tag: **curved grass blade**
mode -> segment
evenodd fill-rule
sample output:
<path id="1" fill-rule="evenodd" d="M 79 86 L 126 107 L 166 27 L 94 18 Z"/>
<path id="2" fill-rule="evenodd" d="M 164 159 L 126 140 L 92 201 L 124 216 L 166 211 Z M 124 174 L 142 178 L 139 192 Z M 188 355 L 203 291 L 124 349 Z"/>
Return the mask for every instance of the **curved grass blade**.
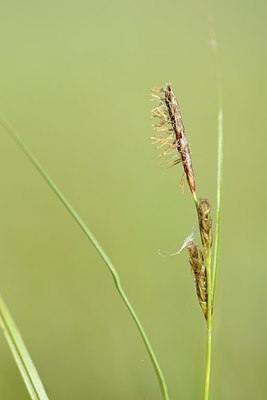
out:
<path id="1" fill-rule="evenodd" d="M 31 358 L 21 336 L 21 335 L 1 296 L 0 297 L 0 327 L 3 332 L 9 347 L 11 351 L 22 377 L 31 399 L 34 400 L 48 400 L 48 397 L 46 393 L 40 378 Z"/>
<path id="2" fill-rule="evenodd" d="M 65 197 L 57 186 L 23 141 L 2 116 L 0 116 L 0 124 L 4 129 L 20 148 L 47 183 L 52 190 L 56 195 L 67 210 L 80 227 L 87 237 L 91 242 L 107 266 L 112 275 L 115 286 L 118 292 L 129 312 L 139 332 L 150 357 L 153 366 L 158 379 L 163 399 L 165 400 L 169 400 L 168 390 L 163 373 L 160 367 L 155 354 L 141 322 L 138 317 L 127 296 L 121 284 L 119 275 L 115 267 L 110 259 L 87 225 Z"/>

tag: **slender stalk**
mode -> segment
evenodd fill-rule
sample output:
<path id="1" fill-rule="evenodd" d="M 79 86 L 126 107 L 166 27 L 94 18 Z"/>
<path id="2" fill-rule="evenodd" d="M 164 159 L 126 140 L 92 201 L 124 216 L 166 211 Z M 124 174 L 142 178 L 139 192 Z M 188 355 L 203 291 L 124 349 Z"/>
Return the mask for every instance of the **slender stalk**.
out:
<path id="1" fill-rule="evenodd" d="M 207 297 L 208 301 L 207 308 L 207 327 L 206 350 L 206 360 L 205 379 L 204 396 L 204 400 L 208 400 L 209 399 L 210 387 L 211 365 L 212 345 L 212 309 L 211 286 L 211 262 L 210 251 L 209 249 L 207 256 L 205 259 L 206 268 L 207 274 Z"/>
<path id="2" fill-rule="evenodd" d="M 77 223 L 95 248 L 107 266 L 112 276 L 118 292 L 129 312 L 134 321 L 143 341 L 151 359 L 155 371 L 157 376 L 161 391 L 164 400 L 169 400 L 168 390 L 163 373 L 160 367 L 153 349 L 145 331 L 125 292 L 122 287 L 119 275 L 115 267 L 108 256 L 87 225 L 65 197 L 51 178 L 23 141 L 2 116 L 0 116 L 0 124 L 4 129 L 20 148 L 47 183 L 73 218 Z"/>
<path id="3" fill-rule="evenodd" d="M 212 49 L 214 58 L 214 62 L 216 71 L 217 91 L 218 99 L 218 109 L 217 128 L 218 132 L 217 159 L 217 194 L 216 217 L 215 233 L 214 252 L 212 272 L 212 306 L 214 303 L 215 295 L 217 278 L 218 262 L 218 255 L 220 236 L 221 214 L 221 195 L 222 191 L 223 171 L 223 103 L 222 76 L 220 67 L 218 42 L 216 36 L 215 24 L 211 15 L 209 15 L 208 18 L 209 26 L 210 42 Z"/>
<path id="4" fill-rule="evenodd" d="M 0 327 L 3 332 L 11 352 L 17 365 L 29 394 L 32 400 L 48 400 L 48 397 L 46 393 L 40 378 L 31 358 L 15 323 L 6 306 L 1 296 L 0 297 Z"/>
<path id="5" fill-rule="evenodd" d="M 208 253 L 206 261 L 207 275 L 208 308 L 207 317 L 207 332 L 206 355 L 205 388 L 204 391 L 204 400 L 209 400 L 211 367 L 212 341 L 212 314 L 215 296 L 218 266 L 218 255 L 220 236 L 221 214 L 221 198 L 223 174 L 223 97 L 221 73 L 219 60 L 218 41 L 217 42 L 215 27 L 213 19 L 211 15 L 208 16 L 209 24 L 210 42 L 213 52 L 215 62 L 218 98 L 218 135 L 217 158 L 217 194 L 216 217 L 215 232 L 214 251 L 212 271 L 212 277 L 211 274 L 211 265 L 210 252 Z"/>
<path id="6" fill-rule="evenodd" d="M 218 255 L 220 236 L 221 214 L 221 199 L 223 171 L 223 115 L 222 104 L 218 111 L 218 151 L 217 174 L 217 203 L 216 216 L 215 235 L 214 252 L 213 265 L 212 288 L 212 304 L 214 304 L 216 287 L 217 278 L 218 262 Z"/>

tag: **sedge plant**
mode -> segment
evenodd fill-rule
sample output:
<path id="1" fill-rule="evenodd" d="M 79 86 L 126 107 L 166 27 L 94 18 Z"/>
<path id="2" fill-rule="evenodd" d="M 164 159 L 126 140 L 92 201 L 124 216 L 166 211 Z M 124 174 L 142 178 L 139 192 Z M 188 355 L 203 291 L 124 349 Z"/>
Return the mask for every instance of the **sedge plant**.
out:
<path id="1" fill-rule="evenodd" d="M 222 175 L 222 109 L 219 109 L 218 119 L 219 135 L 218 147 L 217 212 L 215 250 L 213 267 L 211 272 L 211 255 L 213 242 L 211 208 L 208 198 L 198 199 L 196 191 L 196 185 L 190 149 L 182 119 L 180 108 L 170 84 L 166 84 L 163 88 L 154 88 L 152 96 L 159 104 L 152 111 L 152 117 L 158 120 L 154 125 L 157 135 L 152 137 L 153 143 L 165 148 L 162 155 L 167 156 L 177 151 L 178 157 L 167 161 L 168 166 L 182 164 L 189 188 L 192 194 L 196 209 L 202 246 L 201 249 L 192 239 L 187 244 L 190 265 L 194 276 L 197 296 L 207 325 L 207 347 L 204 400 L 209 400 L 211 365 L 211 351 L 212 319 L 213 305 L 215 292 L 218 257 L 219 226 L 220 220 L 220 206 Z M 101 257 L 111 273 L 117 291 L 128 310 L 137 327 L 149 355 L 157 377 L 161 391 L 163 400 L 170 400 L 166 381 L 149 339 L 141 322 L 129 300 L 122 286 L 118 271 L 88 226 L 66 198 L 52 179 L 21 138 L 3 117 L 0 117 L 0 124 L 25 154 L 31 163 L 37 170 L 91 242 Z M 5 334 L 11 350 L 32 400 L 47 400 L 48 398 L 40 378 L 18 331 L 3 303 L 2 308 L 2 321 L 0 317 L 0 324 Z"/>
<path id="2" fill-rule="evenodd" d="M 185 175 L 195 206 L 196 210 L 201 241 L 201 247 L 195 243 L 192 234 L 188 236 L 181 249 L 187 247 L 189 255 L 189 261 L 194 278 L 197 297 L 206 322 L 206 361 L 203 400 L 209 400 L 210 396 L 210 392 L 212 351 L 212 338 L 213 314 L 217 277 L 219 244 L 220 236 L 221 212 L 221 200 L 223 165 L 223 106 L 222 85 L 217 42 L 214 23 L 211 14 L 208 18 L 210 42 L 213 52 L 215 63 L 218 98 L 218 111 L 217 124 L 218 136 L 217 159 L 217 198 L 215 232 L 215 239 L 213 244 L 213 231 L 212 227 L 213 223 L 211 215 L 211 204 L 208 198 L 198 198 L 196 190 L 196 183 L 192 160 L 190 147 L 183 122 L 179 104 L 173 91 L 170 84 L 152 89 L 152 100 L 158 103 L 156 107 L 152 109 L 152 119 L 157 119 L 152 128 L 156 131 L 156 135 L 151 138 L 153 144 L 156 144 L 157 148 L 163 148 L 161 156 L 169 156 L 175 153 L 175 155 L 163 162 L 168 168 L 182 163 L 183 171 L 183 175 L 181 185 L 183 190 Z M 212 255 L 213 246 L 214 250 Z"/>
<path id="3" fill-rule="evenodd" d="M 221 81 L 218 60 L 217 45 L 214 34 L 215 31 L 211 29 L 213 36 L 212 44 L 216 61 L 219 99 L 218 118 L 218 152 L 217 175 L 217 202 L 215 232 L 215 239 L 213 244 L 211 204 L 208 198 L 198 198 L 190 148 L 184 126 L 180 109 L 175 95 L 170 84 L 152 90 L 153 99 L 159 103 L 152 111 L 152 118 L 156 118 L 156 122 L 153 126 L 157 133 L 151 139 L 160 148 L 164 148 L 162 155 L 167 157 L 176 151 L 177 155 L 166 161 L 168 167 L 181 163 L 195 205 L 201 241 L 201 245 L 196 244 L 191 234 L 183 247 L 187 247 L 190 264 L 194 278 L 197 297 L 205 320 L 207 329 L 205 382 L 204 387 L 204 400 L 209 400 L 210 388 L 212 344 L 212 325 L 218 261 L 218 254 L 220 231 L 221 209 L 222 170 L 223 158 L 223 118 Z M 163 400 L 170 400 L 169 394 L 165 378 L 149 339 L 141 322 L 122 286 L 118 271 L 86 223 L 70 203 L 50 176 L 21 138 L 4 118 L 0 115 L 0 125 L 19 147 L 49 186 L 95 248 L 111 273 L 116 289 L 126 307 L 138 330 L 149 355 L 158 380 Z M 0 298 L 0 325 L 25 384 L 31 400 L 47 400 L 48 397 L 37 371 L 15 323 L 1 297 Z M 214 246 L 213 256 L 212 250 Z"/>
<path id="4" fill-rule="evenodd" d="M 191 152 L 181 114 L 180 107 L 170 84 L 160 87 L 156 87 L 152 89 L 152 100 L 158 103 L 156 107 L 152 109 L 152 119 L 156 120 L 152 126 L 156 133 L 152 138 L 152 144 L 156 144 L 157 148 L 163 148 L 160 156 L 167 157 L 174 153 L 176 154 L 162 163 L 170 167 L 178 164 L 182 164 L 183 170 L 182 186 L 184 185 L 183 181 L 185 175 L 195 206 L 196 210 L 201 241 L 201 246 L 195 243 L 192 234 L 187 238 L 182 248 L 187 247 L 189 255 L 189 261 L 194 278 L 197 297 L 204 317 L 206 321 L 207 332 L 206 347 L 206 364 L 204 390 L 204 400 L 208 400 L 210 391 L 211 364 L 212 346 L 212 330 L 213 308 L 215 292 L 218 260 L 218 251 L 220 227 L 222 172 L 222 151 L 223 139 L 222 116 L 222 101 L 220 96 L 218 119 L 218 155 L 217 178 L 217 208 L 215 249 L 213 259 L 213 266 L 211 266 L 212 256 L 213 238 L 211 208 L 211 204 L 208 198 L 198 198 L 196 188 L 196 183 L 191 154 Z"/>

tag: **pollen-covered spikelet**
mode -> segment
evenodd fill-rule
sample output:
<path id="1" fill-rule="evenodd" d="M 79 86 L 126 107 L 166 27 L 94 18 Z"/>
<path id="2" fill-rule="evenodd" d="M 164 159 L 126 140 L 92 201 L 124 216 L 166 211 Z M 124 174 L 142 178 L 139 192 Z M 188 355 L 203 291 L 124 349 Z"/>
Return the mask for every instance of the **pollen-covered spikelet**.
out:
<path id="1" fill-rule="evenodd" d="M 177 164 L 181 162 L 183 166 L 190 190 L 196 199 L 196 188 L 193 168 L 191 154 L 179 106 L 174 93 L 171 88 L 170 84 L 166 84 L 165 87 L 152 89 L 152 100 L 160 102 L 158 106 L 152 110 L 152 118 L 156 118 L 159 120 L 153 126 L 154 130 L 158 132 L 158 135 L 151 138 L 153 144 L 157 144 L 159 149 L 165 145 L 165 149 L 161 155 L 166 156 L 171 154 L 177 150 L 179 155 L 177 159 L 166 161 L 169 167 Z"/>
<path id="2" fill-rule="evenodd" d="M 206 269 L 202 252 L 194 242 L 190 242 L 187 248 L 189 252 L 189 260 L 194 276 L 195 283 L 196 287 L 196 291 L 199 303 L 201 307 L 204 314 L 205 318 L 207 318 L 207 280 Z"/>

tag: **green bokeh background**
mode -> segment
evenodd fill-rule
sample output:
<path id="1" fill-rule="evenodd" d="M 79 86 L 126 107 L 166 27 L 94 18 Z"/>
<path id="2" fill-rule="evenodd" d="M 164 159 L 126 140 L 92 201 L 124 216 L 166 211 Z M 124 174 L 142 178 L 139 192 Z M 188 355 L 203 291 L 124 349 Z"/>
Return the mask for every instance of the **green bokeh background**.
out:
<path id="1" fill-rule="evenodd" d="M 156 253 L 159 248 L 171 251 L 177 249 L 196 222 L 194 207 L 187 187 L 183 196 L 180 191 L 181 166 L 168 170 L 157 167 L 157 153 L 150 143 L 151 134 L 149 88 L 171 81 L 178 96 L 191 145 L 199 196 L 209 196 L 215 208 L 216 198 L 217 97 L 214 61 L 209 43 L 207 14 L 212 13 L 216 24 L 223 78 L 225 135 L 223 207 L 218 289 L 214 321 L 214 351 L 212 381 L 212 399 L 266 399 L 266 325 L 266 165 L 266 36 L 266 1 L 214 1 L 209 4 L 199 1 L 119 0 L 102 2 L 50 0 L 44 2 L 9 0 L 0 3 L 0 109 L 28 145 L 93 231 L 119 270 L 123 284 L 151 339 L 169 386 L 172 399 L 195 400 L 202 396 L 205 355 L 205 323 L 197 302 L 186 252 L 176 257 L 163 258 Z M 161 396 L 155 374 L 138 333 L 115 289 L 111 275 L 97 253 L 45 183 L 5 132 L 0 129 L 1 215 L 0 290 L 19 327 L 51 399 L 96 399 L 159 400 Z M 0 340 L 0 398 L 4 400 L 28 400 L 28 396 L 2 334 Z"/>

